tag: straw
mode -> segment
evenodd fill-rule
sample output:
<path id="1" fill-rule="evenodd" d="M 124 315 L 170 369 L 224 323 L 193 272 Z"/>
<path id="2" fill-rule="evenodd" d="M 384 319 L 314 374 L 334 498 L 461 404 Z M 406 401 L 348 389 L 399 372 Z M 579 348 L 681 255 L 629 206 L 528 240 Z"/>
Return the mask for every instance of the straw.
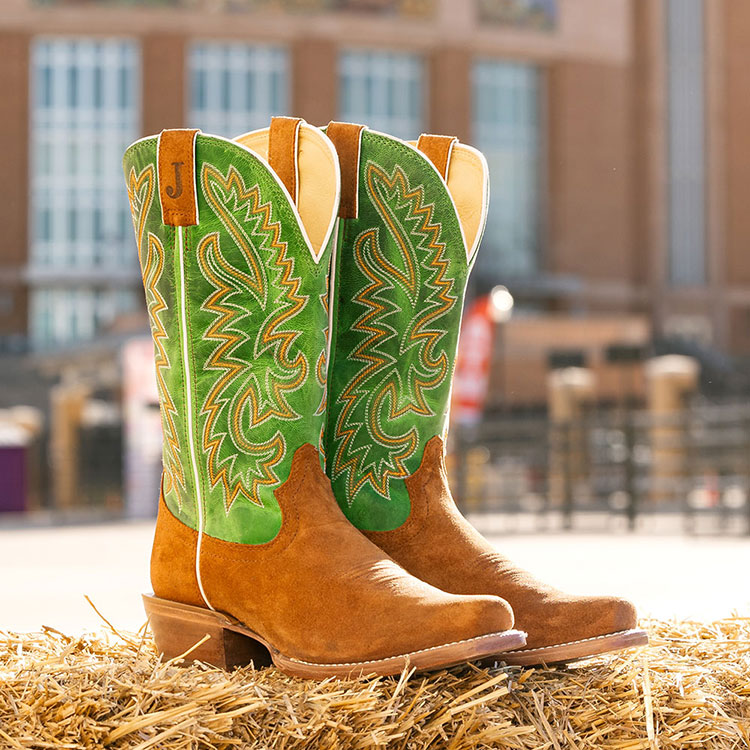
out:
<path id="1" fill-rule="evenodd" d="M 471 664 L 428 675 L 411 673 L 391 678 L 313 681 L 291 678 L 272 668 L 256 670 L 251 666 L 228 672 L 202 664 L 179 665 L 159 659 L 150 636 L 115 631 L 72 637 L 51 628 L 32 634 L 0 633 L 0 748 L 47 749 L 119 748 L 165 750 L 259 748 L 354 748 L 361 750 L 376 748 L 473 750 L 477 748 L 647 750 L 699 748 L 734 749 L 750 747 L 750 619 L 737 616 L 710 623 L 647 621 L 653 644 L 647 649 L 606 656 L 560 668 L 483 668 Z"/>

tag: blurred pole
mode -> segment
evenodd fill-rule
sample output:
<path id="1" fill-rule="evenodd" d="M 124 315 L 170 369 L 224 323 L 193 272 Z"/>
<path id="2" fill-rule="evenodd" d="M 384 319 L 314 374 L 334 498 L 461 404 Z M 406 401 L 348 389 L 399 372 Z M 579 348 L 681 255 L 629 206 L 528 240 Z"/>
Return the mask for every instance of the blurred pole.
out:
<path id="1" fill-rule="evenodd" d="M 153 517 L 157 511 L 162 468 L 162 436 L 157 385 L 151 337 L 138 337 L 126 342 L 121 351 L 121 359 L 123 374 L 123 455 L 125 511 L 128 518 L 144 518 Z"/>
<path id="2" fill-rule="evenodd" d="M 651 426 L 651 500 L 655 503 L 664 502 L 674 498 L 674 488 L 682 479 L 681 490 L 685 487 L 686 474 L 692 470 L 687 462 L 689 458 L 688 423 L 685 418 L 687 397 L 697 391 L 699 377 L 699 363 L 694 358 L 680 355 L 667 355 L 651 359 L 646 365 L 646 373 L 648 393 L 648 407 Z"/>
<path id="3" fill-rule="evenodd" d="M 468 506 L 467 477 L 467 466 L 468 456 L 467 443 L 465 435 L 465 427 L 459 422 L 454 425 L 453 439 L 454 437 L 455 473 L 455 489 L 453 493 L 454 499 L 458 508 L 462 513 L 466 512 Z"/>
<path id="4" fill-rule="evenodd" d="M 497 322 L 495 328 L 495 333 L 496 346 L 499 356 L 499 366 L 496 379 L 498 391 L 500 412 L 503 413 L 507 410 L 507 395 L 506 391 L 507 387 L 505 339 L 505 322 Z"/>
<path id="5" fill-rule="evenodd" d="M 640 506 L 637 484 L 637 471 L 635 461 L 636 433 L 634 419 L 634 413 L 632 409 L 628 408 L 625 413 L 623 428 L 624 439 L 626 450 L 625 478 L 625 490 L 629 499 L 626 510 L 628 529 L 633 532 L 636 528 L 637 514 Z"/>
<path id="6" fill-rule="evenodd" d="M 625 512 L 629 530 L 635 530 L 640 503 L 635 452 L 636 446 L 636 434 L 637 372 L 642 364 L 644 353 L 642 346 L 624 343 L 610 345 L 605 352 L 606 361 L 617 367 L 619 376 L 618 419 L 622 432 L 626 453 L 624 467 L 624 487 L 627 498 Z"/>
<path id="7" fill-rule="evenodd" d="M 497 286 L 492 289 L 489 295 L 477 299 L 468 307 L 462 323 L 459 346 L 454 374 L 451 409 L 451 423 L 455 462 L 455 479 L 454 498 L 461 509 L 469 505 L 469 462 L 472 446 L 476 446 L 480 433 L 479 428 L 483 417 L 489 384 L 493 350 L 496 344 L 495 338 L 512 313 L 513 297 L 505 286 Z M 504 374 L 502 375 L 500 389 L 502 401 L 506 399 Z M 475 488 L 477 483 L 472 476 L 471 487 Z"/>
<path id="8" fill-rule="evenodd" d="M 503 285 L 498 285 L 491 290 L 489 296 L 489 303 L 487 313 L 493 324 L 493 342 L 499 353 L 499 370 L 497 374 L 497 384 L 499 395 L 500 419 L 504 420 L 509 407 L 507 385 L 506 326 L 512 316 L 515 303 L 514 299 L 508 288 Z M 490 466 L 493 458 L 492 454 L 488 452 Z M 501 501 L 504 505 L 508 498 L 502 497 Z"/>
<path id="9" fill-rule="evenodd" d="M 50 455 L 51 465 L 53 506 L 58 509 L 69 509 L 79 501 L 79 434 L 83 410 L 89 389 L 81 383 L 68 383 L 64 381 L 51 389 Z"/>
<path id="10" fill-rule="evenodd" d="M 512 294 L 504 285 L 498 285 L 491 290 L 489 297 L 488 316 L 494 324 L 494 335 L 499 355 L 500 365 L 497 380 L 500 399 L 500 406 L 502 411 L 507 410 L 507 377 L 506 370 L 507 366 L 505 346 L 506 342 L 506 335 L 505 328 L 512 315 L 515 303 Z"/>
<path id="11" fill-rule="evenodd" d="M 552 502 L 562 508 L 564 529 L 571 528 L 575 502 L 575 488 L 578 482 L 588 474 L 586 462 L 586 433 L 583 422 L 585 404 L 594 396 L 595 380 L 592 370 L 582 367 L 566 367 L 552 370 L 548 375 L 548 404 L 552 437 L 550 444 L 549 475 L 549 491 Z"/>

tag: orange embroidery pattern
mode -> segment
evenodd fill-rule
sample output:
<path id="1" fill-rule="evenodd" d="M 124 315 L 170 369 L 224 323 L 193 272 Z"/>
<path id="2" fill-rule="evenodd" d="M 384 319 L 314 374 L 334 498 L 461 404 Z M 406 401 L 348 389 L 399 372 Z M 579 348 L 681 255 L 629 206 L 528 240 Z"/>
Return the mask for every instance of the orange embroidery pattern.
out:
<path id="1" fill-rule="evenodd" d="M 446 277 L 449 262 L 445 257 L 445 244 L 440 241 L 441 225 L 432 220 L 434 204 L 425 203 L 423 186 L 411 188 L 403 171 L 397 166 L 390 175 L 372 161 L 366 167 L 366 184 L 368 195 L 393 243 L 388 248 L 397 254 L 392 260 L 386 257 L 381 246 L 379 226 L 359 233 L 354 245 L 354 259 L 367 284 L 353 298 L 367 310 L 351 328 L 365 335 L 348 358 L 364 365 L 344 388 L 338 400 L 344 404 L 336 423 L 333 478 L 347 474 L 347 500 L 351 503 L 359 490 L 367 483 L 379 494 L 387 498 L 390 478 L 405 478 L 410 473 L 404 463 L 417 451 L 419 443 L 419 422 L 398 434 L 392 434 L 384 427 L 405 414 L 421 417 L 435 417 L 425 398 L 426 392 L 443 384 L 449 372 L 449 361 L 445 351 L 437 351 L 438 343 L 447 331 L 438 327 L 438 319 L 453 308 L 457 299 L 451 292 L 453 280 Z M 418 347 L 419 372 L 415 369 L 403 374 L 392 344 L 385 352 L 385 342 L 399 341 L 397 349 L 402 354 L 414 346 Z M 405 291 L 409 309 L 401 309 L 390 292 L 397 287 Z M 397 330 L 389 324 L 388 317 L 400 315 L 407 328 Z M 400 220 L 397 210 L 407 206 L 409 216 Z M 371 451 L 380 455 L 378 460 L 367 460 Z"/>
<path id="2" fill-rule="evenodd" d="M 180 456 L 181 451 L 175 422 L 178 412 L 165 382 L 164 373 L 172 367 L 166 349 L 168 336 L 160 314 L 168 308 L 157 287 L 164 269 L 165 257 L 163 246 L 157 237 L 149 232 L 147 239 L 145 254 L 143 248 L 145 223 L 152 204 L 154 192 L 154 165 L 147 165 L 138 176 L 131 168 L 127 184 L 143 277 L 144 286 L 155 351 L 155 366 L 158 392 L 162 406 L 162 419 L 164 439 L 164 497 L 174 491 L 178 506 L 182 510 L 182 495 L 177 488 L 185 489 L 185 478 Z"/>
<path id="3" fill-rule="evenodd" d="M 201 272 L 215 289 L 201 307 L 217 316 L 203 338 L 219 343 L 206 362 L 205 369 L 223 373 L 210 389 L 200 412 L 207 416 L 203 431 L 203 447 L 206 452 L 209 481 L 212 487 L 221 483 L 227 512 L 240 494 L 261 507 L 260 489 L 280 483 L 274 468 L 285 458 L 286 444 L 280 432 L 273 428 L 273 418 L 291 421 L 301 418 L 288 404 L 286 394 L 301 387 L 309 375 L 309 362 L 301 351 L 293 352 L 294 342 L 301 332 L 281 328 L 305 308 L 307 298 L 299 294 L 301 282 L 294 274 L 294 260 L 288 256 L 286 243 L 280 240 L 280 224 L 271 219 L 271 204 L 262 202 L 258 185 L 248 189 L 236 169 L 230 166 L 225 176 L 211 164 L 204 164 L 201 178 L 204 193 L 211 207 L 224 226 L 247 267 L 247 271 L 228 261 L 220 248 L 219 233 L 208 234 L 198 242 L 197 256 Z M 252 362 L 265 355 L 272 359 L 260 377 L 246 364 L 248 357 L 234 358 L 236 347 L 253 345 Z M 253 344 L 249 333 L 253 327 L 242 323 L 250 312 L 246 304 L 249 297 L 255 299 L 259 309 L 252 308 L 253 314 L 265 317 Z M 269 286 L 265 265 L 258 254 L 260 249 L 273 254 L 271 267 L 278 271 L 278 278 Z M 241 475 L 233 469 L 240 452 L 255 461 L 251 466 L 243 459 Z M 240 291 L 244 305 L 233 303 L 232 297 Z M 222 449 L 228 439 L 234 448 L 224 454 Z"/>

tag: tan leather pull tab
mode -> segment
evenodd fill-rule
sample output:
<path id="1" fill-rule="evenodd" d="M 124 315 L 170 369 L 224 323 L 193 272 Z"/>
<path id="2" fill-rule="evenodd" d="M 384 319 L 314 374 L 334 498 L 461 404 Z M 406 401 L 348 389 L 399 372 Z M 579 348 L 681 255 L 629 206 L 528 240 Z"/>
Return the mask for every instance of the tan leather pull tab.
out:
<path id="1" fill-rule="evenodd" d="M 287 189 L 294 203 L 298 203 L 298 139 L 299 129 L 302 122 L 301 118 L 281 117 L 272 117 L 269 133 L 269 139 L 268 160 L 271 167 L 279 177 Z"/>
<path id="2" fill-rule="evenodd" d="M 158 180 L 163 224 L 174 226 L 191 226 L 198 224 L 198 214 L 196 184 L 195 146 L 198 129 L 172 129 L 162 131 L 159 137 L 157 158 Z"/>
<path id="3" fill-rule="evenodd" d="M 417 148 L 425 154 L 430 160 L 444 179 L 447 178 L 448 169 L 453 148 L 459 139 L 452 136 L 422 134 L 419 138 L 417 144 Z"/>
<path id="4" fill-rule="evenodd" d="M 339 157 L 341 180 L 341 197 L 339 207 L 339 218 L 356 218 L 358 214 L 358 188 L 361 135 L 365 126 L 351 123 L 331 122 L 326 129 L 326 134 L 333 143 Z"/>

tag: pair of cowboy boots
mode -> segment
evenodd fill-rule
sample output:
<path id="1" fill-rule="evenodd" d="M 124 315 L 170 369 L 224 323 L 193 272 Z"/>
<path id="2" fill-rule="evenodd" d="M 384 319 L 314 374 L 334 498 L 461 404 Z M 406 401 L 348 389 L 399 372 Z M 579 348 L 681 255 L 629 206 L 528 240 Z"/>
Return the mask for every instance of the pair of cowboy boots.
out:
<path id="1" fill-rule="evenodd" d="M 423 136 L 415 146 L 352 124 L 332 123 L 323 131 L 294 118 L 273 118 L 271 126 L 230 140 L 189 130 L 169 130 L 134 143 L 125 154 L 124 164 L 152 333 L 164 439 L 162 487 L 151 567 L 154 594 L 143 597 L 158 649 L 168 658 L 185 657 L 224 666 L 275 664 L 289 674 L 312 677 L 399 673 L 407 664 L 426 671 L 476 659 L 521 664 L 564 661 L 646 642 L 630 603 L 611 597 L 571 597 L 540 583 L 497 553 L 457 512 L 446 482 L 443 443 L 464 291 L 486 219 L 487 169 L 481 153 L 450 138 Z"/>

